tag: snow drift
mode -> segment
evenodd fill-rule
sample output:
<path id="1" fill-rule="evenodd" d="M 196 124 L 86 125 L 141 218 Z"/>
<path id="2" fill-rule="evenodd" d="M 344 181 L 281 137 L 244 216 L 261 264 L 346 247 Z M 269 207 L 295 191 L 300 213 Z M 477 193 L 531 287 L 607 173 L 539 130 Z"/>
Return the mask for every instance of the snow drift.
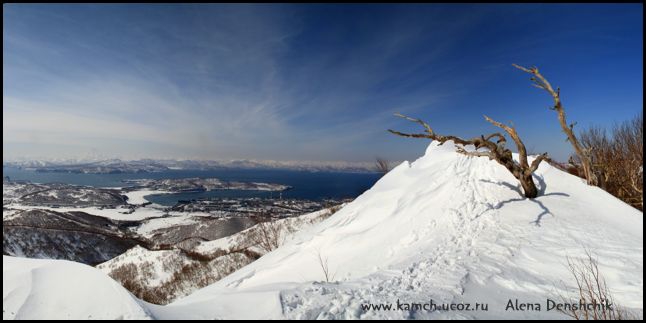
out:
<path id="1" fill-rule="evenodd" d="M 541 195 L 533 200 L 524 198 L 517 182 L 509 172 L 494 161 L 458 154 L 450 141 L 441 146 L 431 143 L 425 155 L 412 163 L 404 162 L 387 174 L 369 190 L 328 219 L 297 234 L 285 245 L 223 279 L 167 306 L 146 306 L 153 316 L 159 318 L 351 318 L 565 318 L 555 311 L 517 311 L 505 309 L 509 299 L 529 303 L 540 303 L 573 286 L 565 257 L 583 257 L 586 248 L 598 257 L 599 267 L 618 303 L 638 311 L 643 308 L 643 214 L 598 188 L 586 185 L 582 180 L 543 163 L 534 175 Z M 488 311 L 382 311 L 361 309 L 366 304 L 422 303 L 430 300 L 439 303 L 488 303 Z M 332 282 L 325 282 L 323 269 L 327 264 Z M 35 306 L 27 300 L 23 306 Z"/>
<path id="2" fill-rule="evenodd" d="M 150 317 L 137 299 L 116 282 L 97 269 L 79 263 L 62 260 L 52 260 L 30 259 L 3 256 L 3 319 L 142 319 Z"/>

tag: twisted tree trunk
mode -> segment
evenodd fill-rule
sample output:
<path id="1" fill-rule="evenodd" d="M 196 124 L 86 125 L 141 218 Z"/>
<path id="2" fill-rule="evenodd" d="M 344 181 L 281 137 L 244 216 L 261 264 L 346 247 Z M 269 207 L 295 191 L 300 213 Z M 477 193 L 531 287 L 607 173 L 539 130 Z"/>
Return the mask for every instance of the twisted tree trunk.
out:
<path id="1" fill-rule="evenodd" d="M 529 174 L 522 174 L 519 179 L 520 182 L 526 197 L 530 198 L 534 198 L 538 196 L 538 190 L 534 183 L 533 178 L 531 173 Z"/>

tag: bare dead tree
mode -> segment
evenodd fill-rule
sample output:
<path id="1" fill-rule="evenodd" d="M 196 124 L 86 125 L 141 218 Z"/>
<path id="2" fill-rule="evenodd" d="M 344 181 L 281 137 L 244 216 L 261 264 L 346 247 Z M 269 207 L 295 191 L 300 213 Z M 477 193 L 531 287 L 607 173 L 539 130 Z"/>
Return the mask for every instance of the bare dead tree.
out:
<path id="1" fill-rule="evenodd" d="M 624 188 L 628 203 L 633 205 L 637 205 L 640 210 L 643 210 L 643 113 L 633 119 L 613 128 L 613 140 L 615 144 L 615 154 L 621 157 L 625 172 L 626 184 L 621 186 Z"/>
<path id="2" fill-rule="evenodd" d="M 580 141 L 584 148 L 589 151 L 593 170 L 598 179 L 598 186 L 605 190 L 614 196 L 643 211 L 643 115 L 640 114 L 631 120 L 616 125 L 608 135 L 606 129 L 598 126 L 593 126 L 583 130 L 579 134 Z"/>
<path id="3" fill-rule="evenodd" d="M 426 133 L 416 134 L 410 134 L 392 130 L 387 130 L 396 135 L 413 138 L 426 138 L 438 141 L 440 145 L 450 140 L 457 144 L 463 146 L 456 148 L 458 152 L 468 156 L 483 157 L 487 157 L 491 160 L 494 160 L 510 171 L 515 178 L 519 180 L 523 189 L 525 198 L 534 198 L 538 196 L 538 191 L 534 182 L 532 175 L 542 161 L 549 158 L 546 152 L 540 155 L 529 165 L 527 157 L 527 151 L 524 144 L 518 135 L 514 127 L 507 126 L 488 117 L 484 116 L 486 120 L 495 126 L 502 129 L 512 138 L 515 143 L 519 153 L 519 163 L 513 159 L 511 150 L 505 147 L 506 139 L 501 133 L 495 133 L 466 140 L 459 137 L 450 135 L 446 136 L 435 133 L 427 123 L 419 119 L 412 118 L 399 114 L 394 115 L 418 123 L 424 127 Z M 463 148 L 467 145 L 474 145 L 477 150 L 469 152 Z M 480 148 L 485 148 L 487 151 L 479 151 Z"/>
<path id="4" fill-rule="evenodd" d="M 258 247 L 266 252 L 270 252 L 278 248 L 283 243 L 285 238 L 282 233 L 285 228 L 283 224 L 279 223 L 267 216 L 262 215 L 255 219 L 256 225 L 251 228 L 249 232 L 249 239 L 252 244 L 253 245 Z"/>
<path id="5" fill-rule="evenodd" d="M 575 260 L 567 257 L 568 268 L 576 285 L 575 291 L 564 294 L 559 292 L 559 296 L 563 304 L 585 304 L 588 306 L 569 306 L 565 308 L 556 309 L 561 313 L 566 315 L 575 320 L 630 320 L 637 319 L 634 314 L 623 307 L 615 303 L 613 295 L 599 269 L 598 262 L 592 255 L 590 251 L 586 249 L 586 259 Z"/>
<path id="6" fill-rule="evenodd" d="M 390 171 L 390 166 L 388 161 L 382 158 L 378 157 L 376 159 L 376 165 L 375 163 L 376 170 L 384 175 Z"/>
<path id="7" fill-rule="evenodd" d="M 554 89 L 548 81 L 539 71 L 537 67 L 526 68 L 515 64 L 511 64 L 515 67 L 533 76 L 529 79 L 534 83 L 532 85 L 549 93 L 554 102 L 554 106 L 549 108 L 556 111 L 558 116 L 559 122 L 563 131 L 566 135 L 568 140 L 571 144 L 580 162 L 583 169 L 583 175 L 589 185 L 598 185 L 598 180 L 593 170 L 590 155 L 580 143 L 574 133 L 573 129 L 576 123 L 572 123 L 568 125 L 564 109 L 560 97 L 560 88 Z"/>

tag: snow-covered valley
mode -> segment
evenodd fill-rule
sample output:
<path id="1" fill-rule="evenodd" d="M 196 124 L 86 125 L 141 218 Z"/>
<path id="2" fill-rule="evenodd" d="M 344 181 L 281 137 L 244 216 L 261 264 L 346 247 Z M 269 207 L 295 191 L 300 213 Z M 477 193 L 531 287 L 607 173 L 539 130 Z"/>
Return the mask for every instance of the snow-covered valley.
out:
<path id="1" fill-rule="evenodd" d="M 600 189 L 586 185 L 582 180 L 543 163 L 534 175 L 541 194 L 535 199 L 524 198 L 517 182 L 502 166 L 485 158 L 469 157 L 456 153 L 454 145 L 449 142 L 441 146 L 431 143 L 424 156 L 411 163 L 403 162 L 383 177 L 369 190 L 330 216 L 316 221 L 305 221 L 316 214 L 281 220 L 304 221 L 280 234 L 282 241 L 275 250 L 247 249 L 262 257 L 237 270 L 224 270 L 217 281 L 166 305 L 154 305 L 136 298 L 107 275 L 123 264 L 152 262 L 149 285 L 157 286 L 182 268 L 163 268 L 158 259 L 181 258 L 187 263 L 196 262 L 182 253 L 133 249 L 95 268 L 63 260 L 36 260 L 3 256 L 3 319 L 56 318 L 256 319 L 332 319 L 515 318 L 568 318 L 555 310 L 517 310 L 508 308 L 509 300 L 541 305 L 576 288 L 567 266 L 568 259 L 584 258 L 587 249 L 598 259 L 599 268 L 617 302 L 639 317 L 643 317 L 643 214 Z M 365 308 L 371 306 L 404 303 L 424 303 L 432 300 L 436 304 L 488 304 L 487 309 L 471 311 Z M 187 250 L 204 255 L 242 243 L 239 234 L 227 238 L 191 244 Z M 218 271 L 209 260 L 204 260 L 206 271 Z"/>

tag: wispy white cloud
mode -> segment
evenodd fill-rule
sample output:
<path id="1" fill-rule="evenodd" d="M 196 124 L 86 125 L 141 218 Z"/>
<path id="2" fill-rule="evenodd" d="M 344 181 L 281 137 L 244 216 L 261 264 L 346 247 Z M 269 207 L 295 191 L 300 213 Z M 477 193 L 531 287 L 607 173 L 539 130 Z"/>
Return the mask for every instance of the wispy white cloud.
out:
<path id="1" fill-rule="evenodd" d="M 408 65 L 399 54 L 412 50 L 422 30 L 415 24 L 406 25 L 406 17 L 400 17 L 374 31 L 381 38 L 362 40 L 344 54 L 327 47 L 323 52 L 308 52 L 311 56 L 298 58 L 299 63 L 289 62 L 289 55 L 293 41 L 303 30 L 304 23 L 293 9 L 283 10 L 259 6 L 218 6 L 216 10 L 185 10 L 191 17 L 189 26 L 174 26 L 152 19 L 112 21 L 116 30 L 127 31 L 123 38 L 111 37 L 99 28 L 95 35 L 103 42 L 93 42 L 66 29 L 57 32 L 65 38 L 61 43 L 44 41 L 29 34 L 5 32 L 5 43 L 15 48 L 3 65 L 10 70 L 4 74 L 5 81 L 25 82 L 24 86 L 7 87 L 3 94 L 3 144 L 14 143 L 41 145 L 76 145 L 94 150 L 98 141 L 132 142 L 141 157 L 153 154 L 146 146 L 152 143 L 168 148 L 164 157 L 181 157 L 190 152 L 196 156 L 219 158 L 226 157 L 263 157 L 254 154 L 270 154 L 269 158 L 349 158 L 338 154 L 340 145 L 355 144 L 384 129 L 378 129 L 390 120 L 393 109 L 429 103 L 440 96 L 435 93 L 408 93 L 414 97 L 395 100 L 374 91 L 382 83 L 414 70 L 420 62 Z M 38 12 L 73 29 L 88 27 L 69 16 Z M 427 59 L 431 61 L 451 45 L 437 44 Z M 66 63 L 66 72 L 46 63 L 57 60 Z M 72 58 L 60 55 L 71 55 L 82 58 L 77 67 Z M 155 13 L 161 20 L 170 13 L 163 10 Z M 114 154 L 134 149 L 115 149 Z M 401 66 L 392 64 L 401 59 Z M 366 105 L 378 103 L 372 109 Z M 45 56 L 47 61 L 36 59 Z"/>
<path id="2" fill-rule="evenodd" d="M 460 113 L 460 128 L 467 136 L 474 124 L 483 125 L 481 118 L 468 104 L 487 109 L 501 100 L 486 98 L 490 79 L 509 63 L 509 51 L 518 56 L 548 40 L 527 35 L 490 46 L 486 41 L 500 39 L 498 28 L 480 39 L 478 31 L 491 26 L 492 18 L 502 17 L 498 7 L 469 8 L 436 6 L 368 6 L 331 7 L 323 6 L 253 5 L 163 5 L 155 6 L 60 6 L 4 7 L 3 18 L 3 150 L 4 154 L 76 154 L 94 150 L 125 157 L 302 159 L 317 160 L 361 160 L 386 152 L 394 160 L 413 155 L 412 144 L 399 145 L 384 130 L 411 126 L 391 116 L 395 112 L 450 120 Z M 518 24 L 514 17 L 499 23 L 502 28 Z M 515 7 L 510 12 L 517 14 L 529 13 L 525 8 Z M 487 54 L 490 59 L 479 65 Z"/>

